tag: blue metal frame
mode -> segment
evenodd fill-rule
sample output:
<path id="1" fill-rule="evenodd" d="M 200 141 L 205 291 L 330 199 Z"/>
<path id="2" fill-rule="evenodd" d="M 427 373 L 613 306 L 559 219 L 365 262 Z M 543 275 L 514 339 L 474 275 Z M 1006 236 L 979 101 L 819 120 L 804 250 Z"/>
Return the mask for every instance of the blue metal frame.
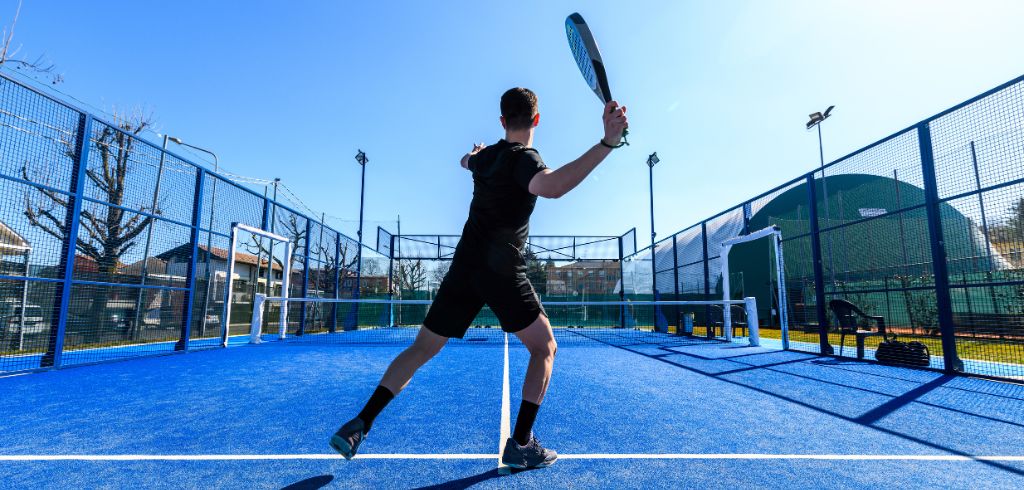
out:
<path id="1" fill-rule="evenodd" d="M 815 283 L 815 306 L 819 329 L 819 345 L 820 353 L 826 355 L 832 355 L 834 351 L 828 339 L 829 319 L 826 309 L 826 300 L 824 288 L 823 260 L 821 250 L 820 230 L 817 209 L 817 197 L 814 172 L 806 175 L 806 182 L 808 198 L 808 202 L 812 255 L 813 270 Z"/>
<path id="2" fill-rule="evenodd" d="M 678 252 L 678 233 L 671 236 L 672 241 L 673 240 L 672 248 L 673 258 L 673 291 L 674 293 L 673 300 L 679 300 L 680 291 L 679 288 L 679 275 Z M 673 317 L 670 323 L 676 325 L 676 333 L 677 335 L 682 333 L 682 327 L 679 322 L 679 317 L 680 309 L 677 305 L 673 310 Z"/>
<path id="3" fill-rule="evenodd" d="M 333 282 L 333 295 L 336 300 L 341 298 L 340 292 L 342 284 L 341 281 L 341 271 L 342 267 L 340 250 L 341 246 L 341 235 L 336 233 L 335 236 L 335 247 L 334 262 L 335 266 Z M 337 330 L 338 302 L 332 305 L 331 317 L 329 323 L 329 332 L 334 334 Z"/>
<path id="4" fill-rule="evenodd" d="M 191 235 L 192 250 L 190 262 L 187 270 L 186 281 L 188 289 L 183 313 L 184 320 L 179 340 L 174 349 L 188 351 L 189 347 L 195 299 L 195 291 L 196 273 L 199 253 L 200 229 L 202 214 L 202 199 L 205 181 L 205 172 L 203 168 L 197 169 Z M 210 268 L 210 260 L 208 259 L 206 268 Z M 202 314 L 206 316 L 206 310 Z"/>
<path id="5" fill-rule="evenodd" d="M 306 220 L 305 237 L 306 241 L 303 252 L 303 269 L 301 289 L 301 297 L 308 297 L 309 275 L 309 255 L 311 239 L 311 221 L 308 217 Z M 299 324 L 296 335 L 300 336 L 304 335 L 306 322 L 307 312 L 305 307 L 302 307 L 299 312 Z"/>
<path id="6" fill-rule="evenodd" d="M 925 194 L 930 246 L 934 276 L 936 302 L 944 361 L 944 370 L 950 373 L 963 371 L 963 362 L 958 358 L 949 282 L 947 256 L 945 251 L 937 184 L 934 163 L 933 147 L 928 123 L 921 123 L 917 127 Z"/>
<path id="7" fill-rule="evenodd" d="M 620 301 L 625 301 L 625 285 L 624 256 L 623 236 L 619 236 L 617 240 L 618 242 L 618 249 L 620 272 L 620 288 L 619 295 Z M 624 329 L 626 325 L 625 316 L 625 308 L 620 306 L 620 327 Z"/>
<path id="8" fill-rule="evenodd" d="M 702 243 L 703 265 L 704 289 L 704 300 L 711 300 L 710 281 L 710 273 L 708 251 L 707 221 L 702 221 L 701 226 Z M 711 309 L 709 304 L 705 309 L 706 338 L 713 338 L 713 331 L 711 321 Z"/>
<path id="9" fill-rule="evenodd" d="M 52 329 L 47 351 L 41 359 L 41 367 L 61 368 L 62 362 L 64 343 L 68 320 L 75 262 L 84 188 L 87 177 L 88 162 L 92 130 L 92 117 L 87 114 L 80 114 L 79 129 L 76 139 L 76 157 L 73 169 L 71 205 L 67 210 L 66 231 L 63 246 L 63 251 L 65 260 L 61 292 L 56 305 L 59 310 L 57 329 Z"/>

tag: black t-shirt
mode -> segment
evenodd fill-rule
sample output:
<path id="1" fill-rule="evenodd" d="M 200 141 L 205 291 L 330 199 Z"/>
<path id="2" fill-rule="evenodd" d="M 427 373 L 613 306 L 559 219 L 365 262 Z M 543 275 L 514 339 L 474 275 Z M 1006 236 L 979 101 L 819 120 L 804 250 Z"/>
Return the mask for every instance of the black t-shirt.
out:
<path id="1" fill-rule="evenodd" d="M 501 140 L 470 157 L 468 164 L 474 178 L 474 192 L 469 214 L 456 255 L 468 258 L 482 258 L 495 248 L 506 248 L 510 245 L 518 249 L 524 246 L 529 234 L 529 219 L 535 207 L 537 197 L 529 192 L 528 187 L 531 180 L 537 173 L 547 168 L 537 151 L 520 144 Z"/>

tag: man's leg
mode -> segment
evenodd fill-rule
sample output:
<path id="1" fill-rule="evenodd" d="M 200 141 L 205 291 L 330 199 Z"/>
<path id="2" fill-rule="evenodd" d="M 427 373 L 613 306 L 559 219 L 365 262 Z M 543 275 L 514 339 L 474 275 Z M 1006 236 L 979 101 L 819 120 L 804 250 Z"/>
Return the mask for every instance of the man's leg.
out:
<path id="1" fill-rule="evenodd" d="M 358 416 L 345 424 L 332 436 L 329 442 L 330 446 L 347 459 L 354 457 L 375 419 L 387 405 L 408 383 L 417 370 L 441 350 L 448 339 L 421 326 L 414 343 L 397 356 L 388 367 L 380 383 Z"/>
<path id="2" fill-rule="evenodd" d="M 391 363 L 385 372 L 376 390 L 358 416 L 365 425 L 365 433 L 369 431 L 376 417 L 383 409 L 401 390 L 405 388 L 417 370 L 438 353 L 444 346 L 449 339 L 432 332 L 425 327 L 421 327 L 412 345 L 400 353 Z"/>
<path id="3" fill-rule="evenodd" d="M 545 395 L 550 379 L 557 347 L 549 321 L 545 314 L 540 314 L 537 319 L 526 328 L 517 332 L 516 335 L 529 351 L 530 357 L 522 391 L 522 402 L 512 437 L 519 445 L 525 445 L 529 442 L 533 426 L 537 413 Z"/>
<path id="4" fill-rule="evenodd" d="M 421 327 L 413 344 L 398 355 L 389 366 L 382 378 L 380 385 L 397 394 L 406 386 L 416 371 L 439 352 L 449 339 L 435 333 L 424 327 Z"/>

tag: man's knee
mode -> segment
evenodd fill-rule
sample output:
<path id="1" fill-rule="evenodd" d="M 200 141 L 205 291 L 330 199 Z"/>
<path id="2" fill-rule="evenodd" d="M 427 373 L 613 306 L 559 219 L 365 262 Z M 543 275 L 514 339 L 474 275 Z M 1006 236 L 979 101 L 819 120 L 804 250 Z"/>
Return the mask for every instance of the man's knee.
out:
<path id="1" fill-rule="evenodd" d="M 531 356 L 541 358 L 553 360 L 557 352 L 557 343 L 554 338 L 550 338 L 547 342 L 542 342 L 530 347 L 529 350 Z"/>

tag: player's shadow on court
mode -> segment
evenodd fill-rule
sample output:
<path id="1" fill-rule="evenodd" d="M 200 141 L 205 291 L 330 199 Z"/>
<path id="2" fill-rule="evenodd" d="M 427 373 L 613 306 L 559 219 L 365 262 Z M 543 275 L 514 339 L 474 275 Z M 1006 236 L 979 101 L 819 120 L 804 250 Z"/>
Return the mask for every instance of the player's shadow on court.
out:
<path id="1" fill-rule="evenodd" d="M 327 474 L 313 477 L 294 483 L 282 488 L 282 490 L 317 490 L 326 486 L 331 483 L 334 479 L 333 475 Z"/>
<path id="2" fill-rule="evenodd" d="M 486 472 L 456 480 L 429 486 L 419 487 L 413 490 L 461 490 L 466 489 L 488 480 L 503 477 L 496 468 Z M 534 471 L 531 469 L 512 469 L 511 474 L 516 474 L 528 471 Z"/>

